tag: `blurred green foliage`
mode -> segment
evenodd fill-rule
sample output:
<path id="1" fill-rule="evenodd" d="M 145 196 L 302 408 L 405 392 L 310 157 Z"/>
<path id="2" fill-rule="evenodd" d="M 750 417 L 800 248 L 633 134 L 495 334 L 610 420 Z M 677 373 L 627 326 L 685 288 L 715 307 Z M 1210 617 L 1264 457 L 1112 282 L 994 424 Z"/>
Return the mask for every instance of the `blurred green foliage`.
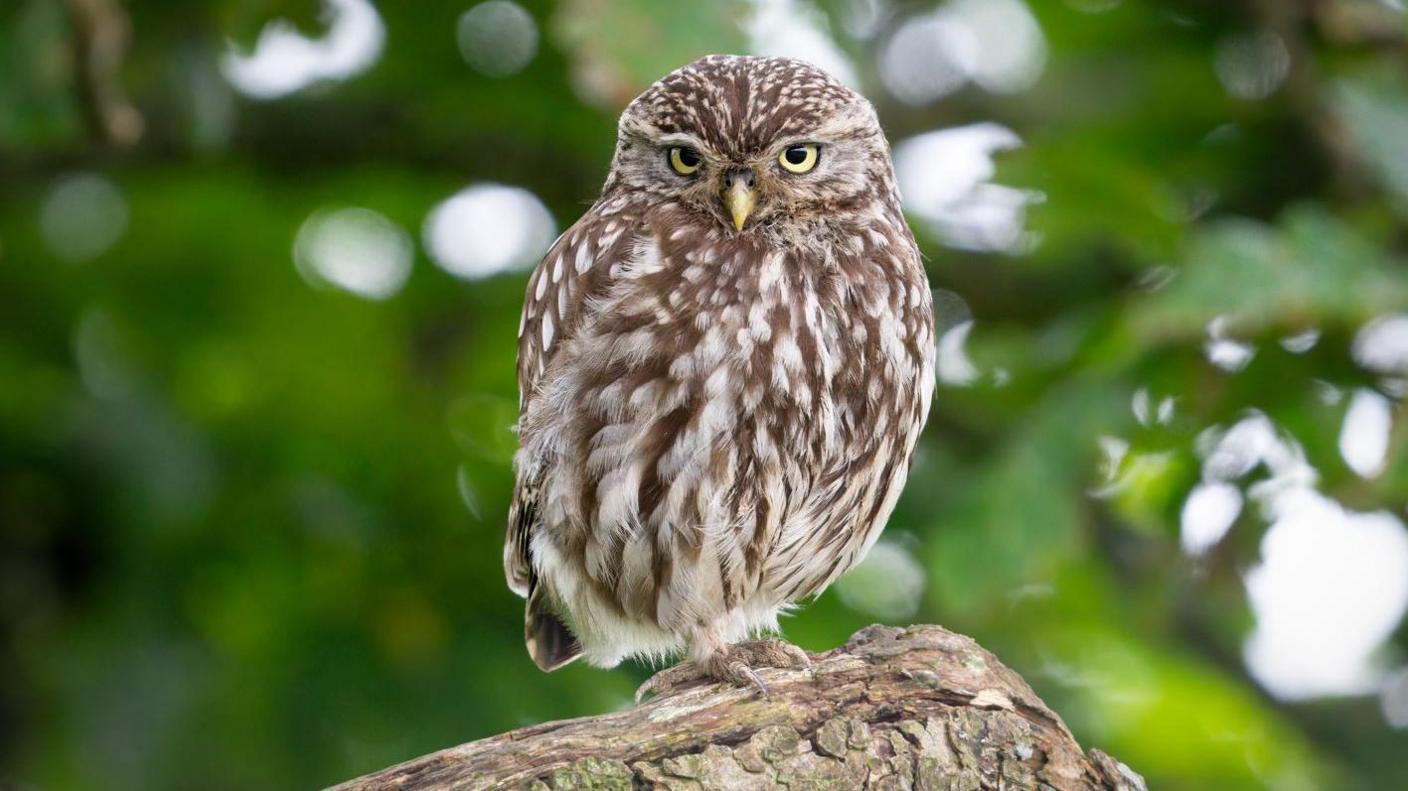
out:
<path id="1" fill-rule="evenodd" d="M 123 0 L 134 36 L 114 76 L 146 121 L 135 145 L 105 143 L 78 60 L 85 38 L 60 0 L 15 0 L 0 6 L 0 723 L 0 779 L 47 788 L 295 788 L 331 783 L 438 748 L 535 722 L 620 708 L 649 669 L 536 671 L 521 646 L 521 604 L 502 583 L 500 543 L 512 475 L 515 333 L 524 273 L 461 281 L 435 266 L 418 243 L 407 285 L 385 301 L 309 285 L 292 265 L 293 238 L 308 215 L 323 207 L 369 207 L 416 235 L 432 207 L 472 181 L 519 185 L 540 197 L 565 228 L 593 197 L 607 169 L 619 106 L 659 73 L 708 52 L 746 50 L 752 3 L 524 2 L 540 33 L 536 58 L 510 78 L 478 75 L 456 50 L 455 21 L 473 2 L 381 3 L 385 51 L 366 73 L 265 102 L 234 93 L 217 67 L 229 40 L 248 50 L 268 20 L 285 17 L 310 37 L 325 29 L 313 0 L 177 4 Z M 919 458 L 888 535 L 914 549 L 928 584 L 916 619 L 970 633 L 1026 676 L 1086 744 L 1104 748 L 1147 775 L 1153 788 L 1408 788 L 1408 761 L 1372 695 L 1283 704 L 1259 689 L 1240 659 L 1252 621 L 1241 576 L 1257 559 L 1265 523 L 1247 508 L 1221 545 L 1196 563 L 1179 549 L 1179 508 L 1199 476 L 1198 433 L 1258 408 L 1302 442 L 1326 492 L 1355 509 L 1402 508 L 1408 495 L 1404 421 L 1396 419 L 1386 472 L 1365 481 L 1340 462 L 1335 445 L 1345 407 L 1314 397 L 1316 380 L 1344 388 L 1378 386 L 1347 353 L 1356 330 L 1371 317 L 1408 306 L 1408 23 L 1392 1 L 1048 0 L 1028 3 L 1049 48 L 1039 82 L 1016 94 L 967 89 L 919 108 L 889 98 L 875 66 L 887 34 L 931 3 L 827 0 L 816 5 L 894 139 L 989 119 L 1017 131 L 1025 146 L 999 157 L 999 181 L 1043 194 L 1026 219 L 1038 242 L 1018 255 L 957 250 L 920 228 L 934 286 L 961 294 L 977 320 L 967 349 L 983 375 L 968 387 L 941 386 Z M 128 217 L 118 238 L 88 262 L 63 261 L 43 232 L 42 206 L 71 173 L 100 173 L 119 189 Z M 1215 66 L 1229 39 L 1270 30 L 1291 55 L 1284 82 L 1262 99 L 1229 95 Z M 872 619 L 829 592 L 785 622 L 788 637 L 813 650 L 830 648 Z M 1245 370 L 1228 374 L 1204 358 L 1208 324 L 1218 317 L 1259 351 Z M 1100 499 L 1099 437 L 1120 436 L 1142 463 L 1116 495 Z M 1129 406 L 1137 389 L 1176 398 L 1172 421 L 1143 426 Z M 860 7 L 881 9 L 877 35 L 851 35 L 844 21 Z M 1291 355 L 1275 341 L 1312 328 L 1322 334 L 1311 352 Z M 1401 625 L 1386 655 L 1408 648 Z"/>

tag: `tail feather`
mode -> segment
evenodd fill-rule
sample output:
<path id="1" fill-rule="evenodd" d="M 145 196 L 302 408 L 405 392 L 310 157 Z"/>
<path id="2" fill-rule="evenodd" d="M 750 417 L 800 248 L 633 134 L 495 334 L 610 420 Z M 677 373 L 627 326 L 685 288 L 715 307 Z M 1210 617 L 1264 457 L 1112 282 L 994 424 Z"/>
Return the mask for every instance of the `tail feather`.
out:
<path id="1" fill-rule="evenodd" d="M 582 652 L 581 645 L 561 618 L 543 603 L 540 589 L 534 589 L 530 594 L 525 610 L 525 643 L 530 656 L 542 671 L 551 672 L 575 660 Z"/>

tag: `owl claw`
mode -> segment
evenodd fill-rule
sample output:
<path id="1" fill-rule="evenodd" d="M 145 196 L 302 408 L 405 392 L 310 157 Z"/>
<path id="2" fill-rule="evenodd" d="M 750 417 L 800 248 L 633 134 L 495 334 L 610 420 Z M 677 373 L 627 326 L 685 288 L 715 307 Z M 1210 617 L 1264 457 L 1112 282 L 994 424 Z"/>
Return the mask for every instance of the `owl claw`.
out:
<path id="1" fill-rule="evenodd" d="M 798 669 L 808 669 L 812 668 L 812 662 L 809 654 L 798 646 L 777 638 L 768 638 L 754 642 L 767 645 L 766 650 L 771 652 L 773 661 L 768 666 Z"/>
<path id="2" fill-rule="evenodd" d="M 754 667 L 768 667 L 790 669 L 810 669 L 812 665 L 810 656 L 798 647 L 778 638 L 768 638 L 726 646 L 720 649 L 703 662 L 687 661 L 658 672 L 636 689 L 635 698 L 637 705 L 648 695 L 659 697 L 696 682 L 711 680 L 724 681 L 736 687 L 753 687 L 764 699 L 770 696 L 770 688 Z"/>
<path id="3" fill-rule="evenodd" d="M 687 661 L 657 672 L 639 686 L 635 692 L 635 702 L 638 706 L 646 696 L 660 697 L 688 684 L 709 679 L 708 675 L 697 662 Z"/>
<path id="4" fill-rule="evenodd" d="M 767 684 L 755 670 L 740 661 L 734 661 L 728 665 L 725 673 L 726 679 L 736 686 L 741 687 L 751 684 L 763 698 L 768 698 L 770 690 Z"/>

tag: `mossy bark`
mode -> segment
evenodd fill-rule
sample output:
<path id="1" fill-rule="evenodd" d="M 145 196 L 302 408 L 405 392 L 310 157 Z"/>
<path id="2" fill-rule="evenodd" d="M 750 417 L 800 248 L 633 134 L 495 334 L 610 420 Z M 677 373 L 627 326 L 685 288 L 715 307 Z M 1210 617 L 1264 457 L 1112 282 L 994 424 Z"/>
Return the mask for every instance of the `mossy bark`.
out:
<path id="1" fill-rule="evenodd" d="M 336 791 L 355 791 L 523 788 L 544 791 L 567 789 L 916 789 L 1029 789 L 1145 791 L 1141 777 L 1099 750 L 1083 751 L 1064 724 L 1017 675 L 970 639 L 935 626 L 900 628 L 873 626 L 856 633 L 845 646 L 815 657 L 810 671 L 763 670 L 771 692 L 766 699 L 749 690 L 710 685 L 688 688 L 624 712 L 533 726 L 421 757 L 340 785 Z"/>

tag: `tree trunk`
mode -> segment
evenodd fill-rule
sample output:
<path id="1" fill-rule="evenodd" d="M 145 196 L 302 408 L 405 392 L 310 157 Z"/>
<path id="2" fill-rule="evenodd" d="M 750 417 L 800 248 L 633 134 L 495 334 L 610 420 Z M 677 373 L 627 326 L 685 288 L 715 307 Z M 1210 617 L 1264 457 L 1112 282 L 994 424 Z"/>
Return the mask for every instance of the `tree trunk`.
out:
<path id="1" fill-rule="evenodd" d="M 535 789 L 765 789 L 769 788 L 986 789 L 1101 789 L 1145 791 L 1141 776 L 1098 750 L 1083 751 L 1059 717 L 1045 706 L 1024 680 L 967 637 L 931 625 L 900 628 L 872 626 L 857 632 L 845 646 L 816 656 L 811 670 L 761 670 L 771 694 L 713 684 L 685 688 L 623 712 L 532 726 L 431 754 L 339 785 L 336 791 L 526 788 Z"/>

